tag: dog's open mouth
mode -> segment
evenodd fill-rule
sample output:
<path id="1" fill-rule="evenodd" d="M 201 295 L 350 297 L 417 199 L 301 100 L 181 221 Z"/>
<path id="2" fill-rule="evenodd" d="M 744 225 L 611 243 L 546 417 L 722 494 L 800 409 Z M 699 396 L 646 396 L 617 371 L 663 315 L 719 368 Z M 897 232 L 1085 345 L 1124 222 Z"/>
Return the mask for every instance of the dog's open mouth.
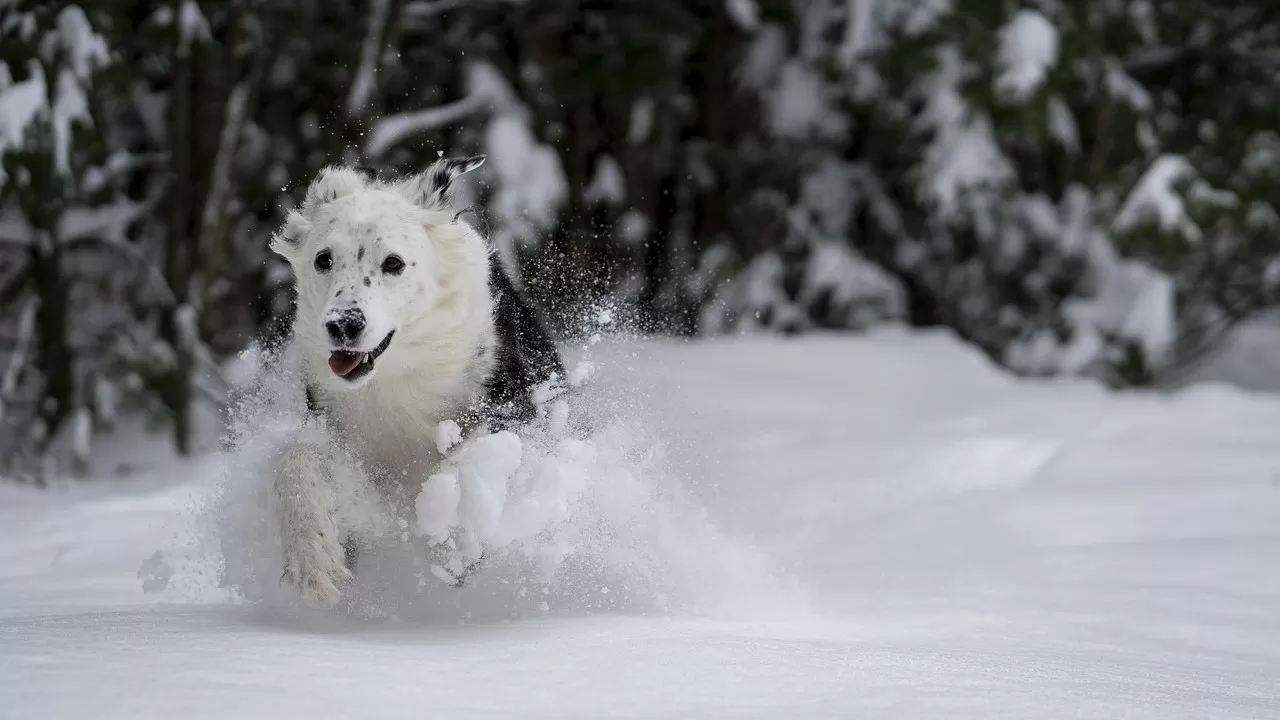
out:
<path id="1" fill-rule="evenodd" d="M 346 350 L 336 350 L 331 352 L 329 359 L 330 369 L 337 375 L 349 381 L 354 381 L 366 375 L 373 370 L 375 361 L 388 347 L 394 334 L 393 330 L 373 349 L 368 352 L 358 352 Z"/>

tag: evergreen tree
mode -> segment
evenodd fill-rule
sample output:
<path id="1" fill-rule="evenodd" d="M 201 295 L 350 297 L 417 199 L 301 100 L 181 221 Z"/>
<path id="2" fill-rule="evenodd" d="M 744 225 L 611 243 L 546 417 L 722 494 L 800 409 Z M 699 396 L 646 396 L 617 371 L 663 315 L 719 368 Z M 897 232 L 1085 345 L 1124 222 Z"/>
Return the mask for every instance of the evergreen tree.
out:
<path id="1" fill-rule="evenodd" d="M 1014 371 L 1030 374 L 1093 373 L 1120 385 L 1172 382 L 1218 347 L 1232 327 L 1280 303 L 1280 122 L 1280 11 L 1265 2 L 976 0 L 901 3 L 888 0 L 472 0 L 362 0 L 354 3 L 260 0 L 77 3 L 22 0 L 0 6 L 0 338 L 0 461 L 36 474 L 44 459 L 64 456 L 83 468 L 92 429 L 108 427 L 118 405 L 165 419 L 181 452 L 194 450 L 198 406 L 221 404 L 227 390 L 220 364 L 256 339 L 283 339 L 291 311 L 290 270 L 266 251 L 266 239 L 320 167 L 360 162 L 386 173 L 418 170 L 443 153 L 487 153 L 490 161 L 455 190 L 456 200 L 567 338 L 604 303 L 643 330 L 674 333 L 862 329 L 884 322 L 946 327 Z"/>

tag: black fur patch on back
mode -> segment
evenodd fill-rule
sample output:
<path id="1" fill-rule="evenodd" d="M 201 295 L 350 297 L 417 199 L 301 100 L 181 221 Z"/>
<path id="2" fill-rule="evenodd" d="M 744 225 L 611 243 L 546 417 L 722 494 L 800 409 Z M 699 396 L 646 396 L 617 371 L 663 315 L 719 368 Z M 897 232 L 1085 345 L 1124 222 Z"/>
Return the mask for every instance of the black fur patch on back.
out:
<path id="1" fill-rule="evenodd" d="M 554 341 L 533 308 L 522 298 L 506 274 L 497 257 L 492 255 L 490 263 L 490 287 L 495 303 L 495 365 L 486 385 L 486 415 L 499 425 L 527 422 L 533 418 L 536 410 L 533 395 L 534 387 L 554 377 L 564 378 L 564 368 Z"/>

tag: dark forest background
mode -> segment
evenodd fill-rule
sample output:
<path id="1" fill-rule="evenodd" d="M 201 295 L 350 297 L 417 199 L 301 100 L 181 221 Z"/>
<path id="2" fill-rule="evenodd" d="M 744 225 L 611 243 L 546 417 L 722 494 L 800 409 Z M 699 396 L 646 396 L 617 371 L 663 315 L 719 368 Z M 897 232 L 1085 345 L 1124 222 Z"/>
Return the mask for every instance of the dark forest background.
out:
<path id="1" fill-rule="evenodd" d="M 226 401 L 223 363 L 254 342 L 278 338 L 287 326 L 291 279 L 286 265 L 267 251 L 267 239 L 321 165 L 357 162 L 397 172 L 420 170 L 441 154 L 488 153 L 489 161 L 457 196 L 562 335 L 573 336 L 585 314 L 607 302 L 637 331 L 700 336 L 745 331 L 859 330 L 884 322 L 945 327 L 1014 372 L 1027 375 L 1092 374 L 1118 387 L 1170 384 L 1214 350 L 1236 325 L 1280 303 L 1280 3 L 1194 0 L 952 0 L 224 0 L 45 2 L 0 0 L 0 472 L 36 478 L 54 461 L 84 471 L 91 443 L 128 412 L 161 419 L 180 453 L 191 451 L 193 407 Z"/>

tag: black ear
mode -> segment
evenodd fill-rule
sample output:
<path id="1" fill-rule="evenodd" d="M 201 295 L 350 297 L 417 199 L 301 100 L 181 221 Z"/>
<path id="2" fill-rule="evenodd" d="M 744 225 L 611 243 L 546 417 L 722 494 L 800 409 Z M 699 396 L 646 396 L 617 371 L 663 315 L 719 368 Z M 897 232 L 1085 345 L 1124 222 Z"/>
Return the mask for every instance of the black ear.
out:
<path id="1" fill-rule="evenodd" d="M 441 158 L 423 172 L 405 180 L 399 186 L 409 199 L 417 205 L 429 208 L 446 206 L 445 197 L 456 177 L 480 167 L 484 163 L 486 156 L 479 155 L 465 158 Z"/>

